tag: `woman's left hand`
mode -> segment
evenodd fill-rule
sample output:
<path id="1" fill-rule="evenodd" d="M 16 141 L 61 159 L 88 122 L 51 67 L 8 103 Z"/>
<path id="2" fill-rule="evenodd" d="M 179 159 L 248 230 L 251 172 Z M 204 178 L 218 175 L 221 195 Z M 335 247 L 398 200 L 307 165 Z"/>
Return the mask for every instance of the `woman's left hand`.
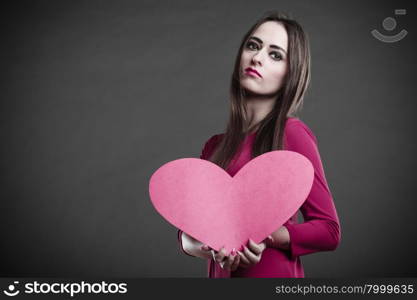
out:
<path id="1" fill-rule="evenodd" d="M 244 246 L 244 248 L 243 252 L 239 251 L 237 252 L 240 256 L 240 260 L 239 267 L 246 268 L 250 267 L 257 264 L 261 259 L 263 251 L 265 250 L 268 244 L 268 242 L 272 241 L 272 237 L 268 235 L 268 238 L 258 244 L 253 241 L 254 240 L 249 239 L 248 246 L 248 247 Z"/>

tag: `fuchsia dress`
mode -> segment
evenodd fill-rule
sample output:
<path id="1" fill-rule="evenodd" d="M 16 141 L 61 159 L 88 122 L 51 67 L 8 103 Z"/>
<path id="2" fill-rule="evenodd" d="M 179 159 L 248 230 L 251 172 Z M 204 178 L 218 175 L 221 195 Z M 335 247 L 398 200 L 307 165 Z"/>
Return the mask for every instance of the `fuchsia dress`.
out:
<path id="1" fill-rule="evenodd" d="M 208 278 L 248 277 L 262 277 L 271 278 L 284 277 L 288 278 L 297 277 L 304 277 L 304 272 L 300 256 L 320 251 L 330 251 L 336 249 L 341 239 L 341 231 L 339 221 L 331 193 L 326 180 L 319 152 L 316 138 L 306 124 L 297 118 L 289 117 L 286 122 L 284 133 L 284 149 L 302 154 L 310 160 L 314 168 L 314 179 L 311 191 L 300 209 L 305 222 L 297 224 L 297 213 L 283 224 L 288 229 L 290 237 L 290 248 L 286 250 L 275 248 L 267 248 L 263 251 L 260 263 L 248 268 L 239 268 L 232 272 L 224 270 L 212 259 L 208 259 Z M 251 151 L 256 132 L 246 136 L 240 151 L 235 156 L 226 171 L 233 177 L 251 158 Z M 206 143 L 199 158 L 208 160 L 224 134 L 213 135 Z M 181 237 L 182 230 L 178 230 L 178 240 L 182 251 L 188 255 L 183 249 Z"/>

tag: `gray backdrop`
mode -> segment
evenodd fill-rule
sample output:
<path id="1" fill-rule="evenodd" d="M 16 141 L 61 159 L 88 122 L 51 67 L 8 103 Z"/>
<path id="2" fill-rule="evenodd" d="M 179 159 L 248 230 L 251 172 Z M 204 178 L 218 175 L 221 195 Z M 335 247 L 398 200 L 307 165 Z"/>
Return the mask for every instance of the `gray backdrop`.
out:
<path id="1" fill-rule="evenodd" d="M 310 36 L 312 51 L 312 82 L 300 117 L 318 137 L 320 153 L 342 226 L 342 242 L 336 251 L 317 253 L 301 257 L 307 277 L 415 276 L 417 262 L 415 241 L 416 231 L 416 166 L 415 117 L 416 17 L 410 1 L 298 1 L 11 1 L 1 12 L 1 171 L 0 178 L 1 216 L 1 276 L 206 277 L 206 262 L 179 252 L 175 228 L 163 219 L 152 206 L 148 194 L 148 181 L 153 172 L 166 162 L 180 158 L 198 156 L 205 141 L 214 134 L 223 132 L 227 120 L 229 80 L 240 40 L 253 22 L 267 10 L 278 9 L 289 13 L 299 21 Z M 398 43 L 383 43 L 370 35 L 372 28 L 389 35 L 405 29 L 409 34 Z M 383 30 L 382 21 L 387 17 L 394 17 L 398 27 L 390 33 Z M 394 9 L 407 9 L 407 15 L 394 15 Z"/>

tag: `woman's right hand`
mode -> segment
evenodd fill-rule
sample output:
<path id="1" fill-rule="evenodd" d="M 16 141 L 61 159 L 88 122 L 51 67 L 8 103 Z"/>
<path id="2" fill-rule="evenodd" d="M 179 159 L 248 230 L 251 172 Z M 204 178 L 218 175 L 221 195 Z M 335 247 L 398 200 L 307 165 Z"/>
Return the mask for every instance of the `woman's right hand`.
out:
<path id="1" fill-rule="evenodd" d="M 222 269 L 229 271 L 234 271 L 238 268 L 240 261 L 240 255 L 236 255 L 238 254 L 234 248 L 230 254 L 231 255 L 226 256 L 226 252 L 224 247 L 221 248 L 220 251 L 217 251 L 204 244 L 200 247 L 202 251 L 206 251 L 210 253 L 215 262 L 219 264 Z"/>

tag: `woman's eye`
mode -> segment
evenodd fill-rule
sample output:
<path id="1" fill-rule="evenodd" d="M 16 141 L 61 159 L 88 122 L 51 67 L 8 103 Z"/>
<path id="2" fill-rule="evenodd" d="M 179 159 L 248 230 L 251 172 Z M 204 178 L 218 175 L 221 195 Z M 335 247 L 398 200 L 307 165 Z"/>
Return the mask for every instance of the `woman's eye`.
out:
<path id="1" fill-rule="evenodd" d="M 283 60 L 283 59 L 282 55 L 278 52 L 274 51 L 275 52 L 271 52 L 271 56 L 273 59 L 278 61 Z M 251 41 L 249 41 L 246 45 L 247 48 L 251 50 L 255 50 L 259 49 L 257 44 Z"/>
<path id="2" fill-rule="evenodd" d="M 247 48 L 253 50 L 253 49 L 257 49 L 258 48 L 256 43 L 252 42 L 248 42 L 247 44 Z"/>
<path id="3" fill-rule="evenodd" d="M 283 59 L 282 55 L 277 52 L 272 52 L 271 54 L 275 56 L 273 58 L 276 60 L 282 60 Z"/>

